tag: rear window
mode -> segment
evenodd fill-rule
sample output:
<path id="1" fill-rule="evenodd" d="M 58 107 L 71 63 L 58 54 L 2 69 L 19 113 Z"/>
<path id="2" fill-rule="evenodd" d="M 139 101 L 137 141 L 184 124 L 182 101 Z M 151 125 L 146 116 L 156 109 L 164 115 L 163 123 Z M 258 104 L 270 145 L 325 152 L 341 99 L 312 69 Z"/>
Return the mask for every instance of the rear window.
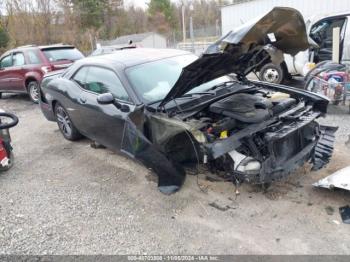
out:
<path id="1" fill-rule="evenodd" d="M 51 62 L 68 60 L 71 61 L 79 60 L 80 59 L 84 57 L 83 55 L 78 49 L 74 48 L 53 48 L 51 49 L 44 49 L 42 50 L 47 59 Z"/>

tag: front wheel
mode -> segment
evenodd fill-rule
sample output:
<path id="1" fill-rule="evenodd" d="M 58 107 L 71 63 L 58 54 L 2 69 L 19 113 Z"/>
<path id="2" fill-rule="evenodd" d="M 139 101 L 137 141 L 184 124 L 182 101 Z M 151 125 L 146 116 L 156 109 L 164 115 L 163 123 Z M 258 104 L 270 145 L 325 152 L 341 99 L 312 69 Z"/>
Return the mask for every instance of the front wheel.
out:
<path id="1" fill-rule="evenodd" d="M 281 66 L 273 64 L 274 63 L 270 63 L 265 65 L 260 69 L 259 76 L 260 80 L 263 81 L 271 83 L 279 84 L 283 82 L 285 76 L 284 75 L 284 71 Z"/>
<path id="2" fill-rule="evenodd" d="M 70 118 L 66 110 L 63 106 L 58 103 L 57 103 L 54 110 L 57 124 L 62 134 L 66 139 L 71 141 L 75 141 L 81 138 L 82 136 L 76 128 Z"/>
<path id="3" fill-rule="evenodd" d="M 33 102 L 37 104 L 39 101 L 39 83 L 36 81 L 33 81 L 29 82 L 29 83 L 27 87 L 29 96 L 32 101 Z"/>

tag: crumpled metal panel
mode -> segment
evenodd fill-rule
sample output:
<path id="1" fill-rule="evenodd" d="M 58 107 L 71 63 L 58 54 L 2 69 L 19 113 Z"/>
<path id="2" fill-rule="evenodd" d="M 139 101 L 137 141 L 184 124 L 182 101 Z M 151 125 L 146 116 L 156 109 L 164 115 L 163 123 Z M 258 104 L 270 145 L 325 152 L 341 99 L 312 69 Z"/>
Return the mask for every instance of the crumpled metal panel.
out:
<path id="1" fill-rule="evenodd" d="M 313 184 L 313 186 L 318 187 L 326 188 L 330 189 L 337 188 L 348 190 L 350 190 L 350 166 L 344 168 L 339 170 L 331 175 L 325 178 L 324 178 Z"/>
<path id="2" fill-rule="evenodd" d="M 173 162 L 168 158 L 150 142 L 130 119 L 127 119 L 124 128 L 122 143 L 121 147 L 121 151 L 125 153 L 131 157 L 137 159 L 147 167 L 153 170 L 158 176 L 158 187 L 161 192 L 165 194 L 170 194 L 174 193 L 179 190 L 184 182 L 186 175 L 184 169 L 180 165 Z"/>
<path id="3" fill-rule="evenodd" d="M 220 45 L 227 43 L 228 45 L 232 44 L 249 46 L 264 45 L 270 43 L 275 47 L 285 53 L 296 55 L 299 51 L 307 49 L 310 45 L 309 40 L 307 36 L 306 29 L 303 17 L 301 13 L 295 9 L 286 7 L 275 7 L 269 12 L 261 17 L 258 17 L 246 23 L 230 32 L 215 43 L 212 47 L 208 49 L 206 53 L 211 53 L 220 51 L 220 49 L 215 50 L 214 46 L 221 47 Z M 230 46 L 224 46 L 226 51 Z"/>

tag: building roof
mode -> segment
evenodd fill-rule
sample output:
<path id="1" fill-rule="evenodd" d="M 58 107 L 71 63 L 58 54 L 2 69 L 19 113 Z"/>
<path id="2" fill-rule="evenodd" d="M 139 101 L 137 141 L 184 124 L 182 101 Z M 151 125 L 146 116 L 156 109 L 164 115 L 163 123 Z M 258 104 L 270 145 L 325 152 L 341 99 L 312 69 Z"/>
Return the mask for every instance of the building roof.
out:
<path id="1" fill-rule="evenodd" d="M 101 41 L 100 41 L 102 45 L 122 45 L 129 44 L 129 41 L 132 40 L 134 44 L 135 43 L 138 43 L 142 41 L 146 38 L 150 36 L 157 34 L 153 32 L 145 32 L 147 33 L 134 34 L 121 36 L 113 40 Z M 159 33 L 158 35 L 160 36 Z"/>

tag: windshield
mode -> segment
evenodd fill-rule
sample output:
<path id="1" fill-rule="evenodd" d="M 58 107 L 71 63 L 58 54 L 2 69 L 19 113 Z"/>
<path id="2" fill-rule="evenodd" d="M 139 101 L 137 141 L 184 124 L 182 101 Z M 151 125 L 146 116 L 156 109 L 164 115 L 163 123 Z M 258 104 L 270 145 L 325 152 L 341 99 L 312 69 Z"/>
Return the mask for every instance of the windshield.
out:
<path id="1" fill-rule="evenodd" d="M 84 57 L 80 51 L 78 49 L 74 48 L 53 48 L 51 49 L 46 49 L 42 50 L 46 57 L 50 62 L 61 61 L 65 60 L 74 61 L 78 60 Z"/>
<path id="2" fill-rule="evenodd" d="M 184 67 L 195 61 L 198 57 L 194 55 L 183 55 L 160 60 L 132 67 L 126 70 L 126 75 L 137 93 L 141 97 L 148 103 L 159 101 L 163 100 L 168 93 L 175 84 L 179 77 Z M 187 93 L 193 93 L 204 92 L 214 86 L 223 83 L 223 82 L 232 80 L 229 76 L 224 76 L 211 81 L 196 87 Z"/>

